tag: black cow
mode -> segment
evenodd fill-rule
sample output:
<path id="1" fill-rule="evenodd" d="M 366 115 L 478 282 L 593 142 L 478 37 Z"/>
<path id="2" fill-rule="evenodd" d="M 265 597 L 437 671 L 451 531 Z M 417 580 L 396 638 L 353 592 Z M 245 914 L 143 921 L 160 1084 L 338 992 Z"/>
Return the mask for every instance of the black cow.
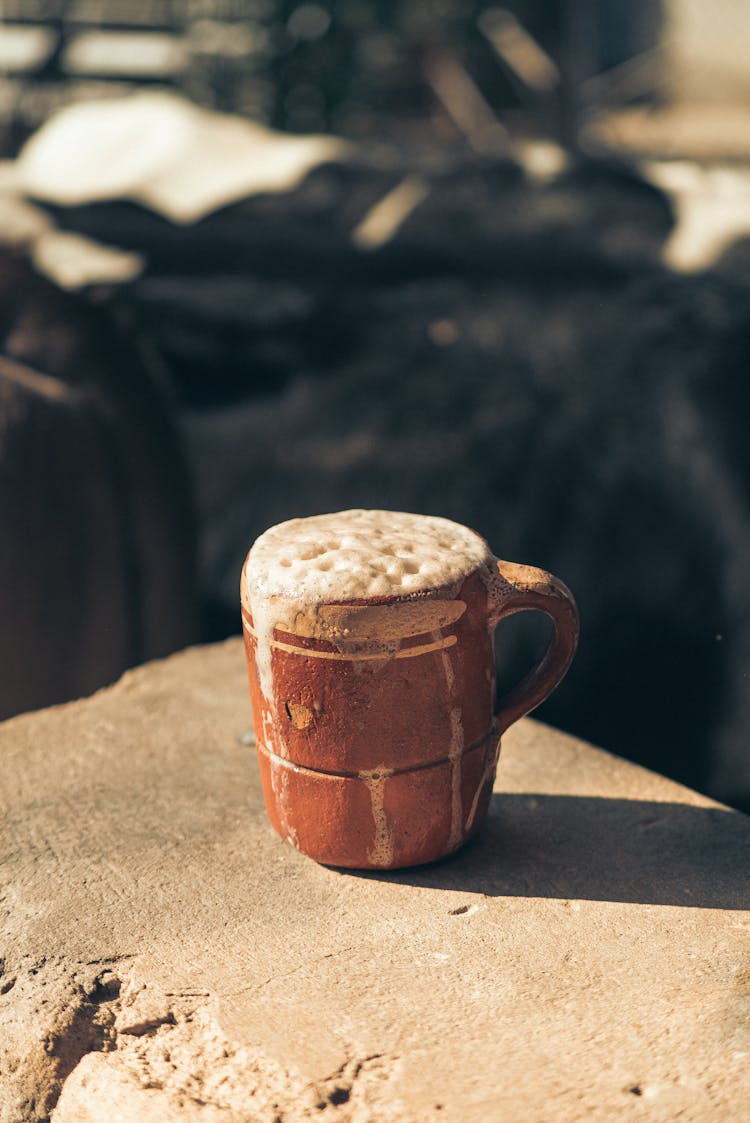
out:
<path id="1" fill-rule="evenodd" d="M 170 652 L 196 638 L 192 505 L 181 450 L 162 394 L 132 340 L 114 324 L 108 312 L 61 292 L 35 274 L 22 256 L 6 251 L 0 257 L 0 718 L 86 694 L 112 680 L 134 663 Z"/>

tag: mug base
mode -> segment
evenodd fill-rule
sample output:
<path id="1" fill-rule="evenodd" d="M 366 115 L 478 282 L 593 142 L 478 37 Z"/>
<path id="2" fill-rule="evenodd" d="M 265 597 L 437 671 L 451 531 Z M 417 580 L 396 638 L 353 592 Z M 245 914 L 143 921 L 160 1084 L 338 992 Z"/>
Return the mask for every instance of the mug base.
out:
<path id="1" fill-rule="evenodd" d="M 390 870 L 432 863 L 457 851 L 476 834 L 486 817 L 495 776 L 500 745 L 495 731 L 457 757 L 396 773 L 385 769 L 351 775 L 324 772 L 301 766 L 270 753 L 264 746 L 258 744 L 258 758 L 265 802 L 270 822 L 282 838 L 319 863 L 343 869 Z"/>

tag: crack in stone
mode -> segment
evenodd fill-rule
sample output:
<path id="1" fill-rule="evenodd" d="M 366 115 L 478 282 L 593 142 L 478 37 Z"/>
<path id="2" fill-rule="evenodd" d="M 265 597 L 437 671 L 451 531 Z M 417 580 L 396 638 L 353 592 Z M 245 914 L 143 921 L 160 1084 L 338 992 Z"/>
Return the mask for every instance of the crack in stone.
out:
<path id="1" fill-rule="evenodd" d="M 307 958 L 288 971 L 270 976 L 261 982 L 234 991 L 235 995 L 259 991 L 275 982 L 287 979 L 303 970 L 308 971 L 312 966 L 325 960 L 348 954 L 355 949 L 357 945 L 352 945 L 314 958 Z"/>
<path id="2" fill-rule="evenodd" d="M 157 1032 L 162 1026 L 169 1025 L 177 1025 L 177 1020 L 171 1009 L 166 1015 L 147 1018 L 119 1027 L 117 1031 L 119 1035 L 135 1037 L 151 1036 Z"/>
<path id="3" fill-rule="evenodd" d="M 387 1058 L 383 1054 L 375 1053 L 362 1058 L 353 1058 L 345 1062 L 333 1073 L 317 1085 L 320 1091 L 320 1098 L 316 1106 L 318 1110 L 324 1110 L 330 1107 L 337 1108 L 349 1104 L 358 1091 L 358 1084 L 374 1076 L 376 1080 L 388 1081 L 390 1075 Z M 391 1057 L 389 1062 L 395 1062 L 397 1058 Z M 327 1118 L 334 1118 L 329 1111 Z M 349 1118 L 348 1113 L 340 1118 Z"/>
<path id="4" fill-rule="evenodd" d="M 82 1059 L 79 1070 L 72 1074 L 65 1086 L 54 1119 L 60 1123 L 75 1123 L 95 1103 L 99 1112 L 111 1098 L 123 1118 L 137 1119 L 143 1109 L 151 1119 L 157 1111 L 167 1123 L 193 1117 L 187 1107 L 227 1112 L 230 1119 L 257 1119 L 259 1123 L 308 1123 L 325 1111 L 325 1119 L 342 1123 L 365 1119 L 394 1121 L 400 1117 L 392 1114 L 388 1087 L 392 1073 L 390 1059 L 380 1054 L 348 1058 L 334 1072 L 320 1080 L 312 1080 L 295 1069 L 289 1069 L 260 1050 L 232 1044 L 222 1033 L 205 1006 L 189 1016 L 165 1021 L 150 1036 L 136 1037 L 119 1031 L 116 1048 L 108 1054 L 90 1054 Z"/>
<path id="5" fill-rule="evenodd" d="M 89 986 L 75 986 L 71 1002 L 59 1012 L 52 1026 L 43 1039 L 42 1048 L 47 1060 L 46 1071 L 42 1070 L 38 1095 L 32 1098 L 28 1105 L 32 1112 L 27 1118 L 45 1123 L 56 1106 L 66 1080 L 87 1053 L 109 1051 L 115 1047 L 115 1007 L 120 997 L 121 979 L 108 969 L 96 976 Z M 43 963 L 33 973 L 42 969 Z"/>

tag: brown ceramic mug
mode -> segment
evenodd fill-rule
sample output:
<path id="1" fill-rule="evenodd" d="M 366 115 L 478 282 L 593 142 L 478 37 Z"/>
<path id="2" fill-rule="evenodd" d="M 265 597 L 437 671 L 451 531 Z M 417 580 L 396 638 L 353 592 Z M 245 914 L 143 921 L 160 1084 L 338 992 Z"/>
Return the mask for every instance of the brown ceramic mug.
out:
<path id="1" fill-rule="evenodd" d="M 496 771 L 501 735 L 511 724 L 541 703 L 563 678 L 576 650 L 579 618 L 572 595 L 563 583 L 543 570 L 497 560 L 479 535 L 448 521 L 383 512 L 345 512 L 338 515 L 298 520 L 273 528 L 251 548 L 242 571 L 241 602 L 259 764 L 267 813 L 277 833 L 317 861 L 341 867 L 389 869 L 429 862 L 453 852 L 476 833 L 486 816 Z M 554 630 L 543 658 L 495 708 L 494 632 L 502 618 L 529 608 L 551 616 Z M 386 555 L 371 534 L 372 519 L 388 539 L 388 518 L 427 526 L 431 564 L 421 567 L 408 534 Z M 284 539 L 270 570 L 254 563 L 275 533 Z M 338 534 L 333 545 L 318 533 L 318 525 L 347 528 L 347 517 L 358 525 L 354 537 Z M 365 596 L 337 596 L 337 567 L 341 569 L 340 591 L 378 590 Z M 449 553 L 455 540 L 468 546 L 457 564 Z M 367 570 L 367 581 L 352 584 L 357 566 Z M 311 567 L 322 589 L 308 591 Z M 370 541 L 378 563 L 374 566 L 365 552 Z M 298 585 L 282 573 L 299 574 Z M 357 543 L 355 549 L 342 550 L 347 541 Z"/>

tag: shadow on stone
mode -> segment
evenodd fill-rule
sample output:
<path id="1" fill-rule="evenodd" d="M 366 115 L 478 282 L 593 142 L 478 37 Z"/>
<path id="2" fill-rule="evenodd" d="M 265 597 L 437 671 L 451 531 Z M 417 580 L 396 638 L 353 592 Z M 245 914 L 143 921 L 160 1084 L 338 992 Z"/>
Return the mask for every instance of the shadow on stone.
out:
<path id="1" fill-rule="evenodd" d="M 494 794 L 486 826 L 475 841 L 452 858 L 428 867 L 362 876 L 430 888 L 456 890 L 486 895 L 589 900 L 732 910 L 750 909 L 750 818 L 721 808 L 622 799 L 526 794 Z"/>

